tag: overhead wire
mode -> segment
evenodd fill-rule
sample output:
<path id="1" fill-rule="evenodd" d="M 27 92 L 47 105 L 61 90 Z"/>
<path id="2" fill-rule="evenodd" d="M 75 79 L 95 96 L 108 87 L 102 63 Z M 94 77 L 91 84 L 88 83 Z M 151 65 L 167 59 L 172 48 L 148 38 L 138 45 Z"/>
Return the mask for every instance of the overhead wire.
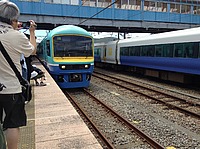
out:
<path id="1" fill-rule="evenodd" d="M 111 6 L 115 4 L 115 3 L 119 1 L 120 0 L 117 0 L 115 1 L 106 7 L 95 14 L 90 17 L 91 18 L 86 19 L 78 24 L 79 25 L 80 25 L 90 19 L 102 12 L 107 9 Z"/>
<path id="2" fill-rule="evenodd" d="M 79 10 L 80 8 L 81 7 L 88 1 L 84 0 L 86 1 L 82 2 L 81 6 L 80 4 L 79 7 L 72 12 L 71 16 L 73 16 L 75 12 Z M 63 22 L 63 24 L 66 20 L 66 16 Z"/>

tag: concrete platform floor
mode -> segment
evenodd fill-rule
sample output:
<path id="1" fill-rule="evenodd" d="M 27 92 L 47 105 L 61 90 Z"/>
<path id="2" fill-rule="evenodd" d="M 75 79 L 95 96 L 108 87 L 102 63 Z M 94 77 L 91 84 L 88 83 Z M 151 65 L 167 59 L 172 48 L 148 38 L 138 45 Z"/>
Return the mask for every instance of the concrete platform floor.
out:
<path id="1" fill-rule="evenodd" d="M 33 63 L 39 68 L 45 72 L 46 78 L 45 82 L 48 86 L 35 86 L 35 82 L 32 82 L 33 86 L 33 98 L 26 106 L 27 115 L 28 119 L 28 123 L 26 127 L 21 127 L 21 135 L 19 143 L 20 144 L 19 149 L 102 149 L 101 145 L 98 142 L 86 125 L 74 108 L 51 77 L 41 64 L 38 62 Z"/>

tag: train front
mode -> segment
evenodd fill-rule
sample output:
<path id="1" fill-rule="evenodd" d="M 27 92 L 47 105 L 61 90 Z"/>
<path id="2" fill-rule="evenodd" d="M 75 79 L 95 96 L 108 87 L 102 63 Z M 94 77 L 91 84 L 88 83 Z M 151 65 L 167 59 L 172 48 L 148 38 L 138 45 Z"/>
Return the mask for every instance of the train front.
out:
<path id="1" fill-rule="evenodd" d="M 77 28 L 75 32 L 72 34 L 62 34 L 53 36 L 52 40 L 53 62 L 51 66 L 49 68 L 51 74 L 57 83 L 60 87 L 61 88 L 77 88 L 88 87 L 90 83 L 91 76 L 94 68 L 94 42 L 92 36 L 88 36 L 86 32 L 83 36 L 83 33 L 78 33 L 81 31 L 76 31 L 81 28 Z"/>

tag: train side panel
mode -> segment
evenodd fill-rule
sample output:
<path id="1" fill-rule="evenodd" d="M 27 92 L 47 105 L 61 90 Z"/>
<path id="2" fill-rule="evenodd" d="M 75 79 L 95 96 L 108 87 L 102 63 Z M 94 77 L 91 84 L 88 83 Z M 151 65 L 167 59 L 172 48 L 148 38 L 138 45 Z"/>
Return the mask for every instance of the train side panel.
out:
<path id="1" fill-rule="evenodd" d="M 184 83 L 187 82 L 199 82 L 200 80 L 200 27 L 189 29 L 176 31 L 157 34 L 137 38 L 120 40 L 114 44 L 112 43 L 106 43 L 106 53 L 102 60 L 105 64 L 111 64 L 118 64 L 113 66 L 124 70 L 133 71 L 142 74 L 150 76 L 157 77 L 162 79 L 167 80 Z M 109 54 L 107 49 L 111 49 Z"/>

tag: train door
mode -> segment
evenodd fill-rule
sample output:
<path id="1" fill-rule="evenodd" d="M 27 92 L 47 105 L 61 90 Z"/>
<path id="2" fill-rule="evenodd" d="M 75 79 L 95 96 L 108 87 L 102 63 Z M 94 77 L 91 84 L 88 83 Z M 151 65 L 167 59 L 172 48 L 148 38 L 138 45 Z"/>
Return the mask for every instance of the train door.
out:
<path id="1" fill-rule="evenodd" d="M 112 41 L 107 43 L 105 57 L 106 55 L 106 63 L 111 63 L 116 64 L 116 45 L 117 41 Z"/>

